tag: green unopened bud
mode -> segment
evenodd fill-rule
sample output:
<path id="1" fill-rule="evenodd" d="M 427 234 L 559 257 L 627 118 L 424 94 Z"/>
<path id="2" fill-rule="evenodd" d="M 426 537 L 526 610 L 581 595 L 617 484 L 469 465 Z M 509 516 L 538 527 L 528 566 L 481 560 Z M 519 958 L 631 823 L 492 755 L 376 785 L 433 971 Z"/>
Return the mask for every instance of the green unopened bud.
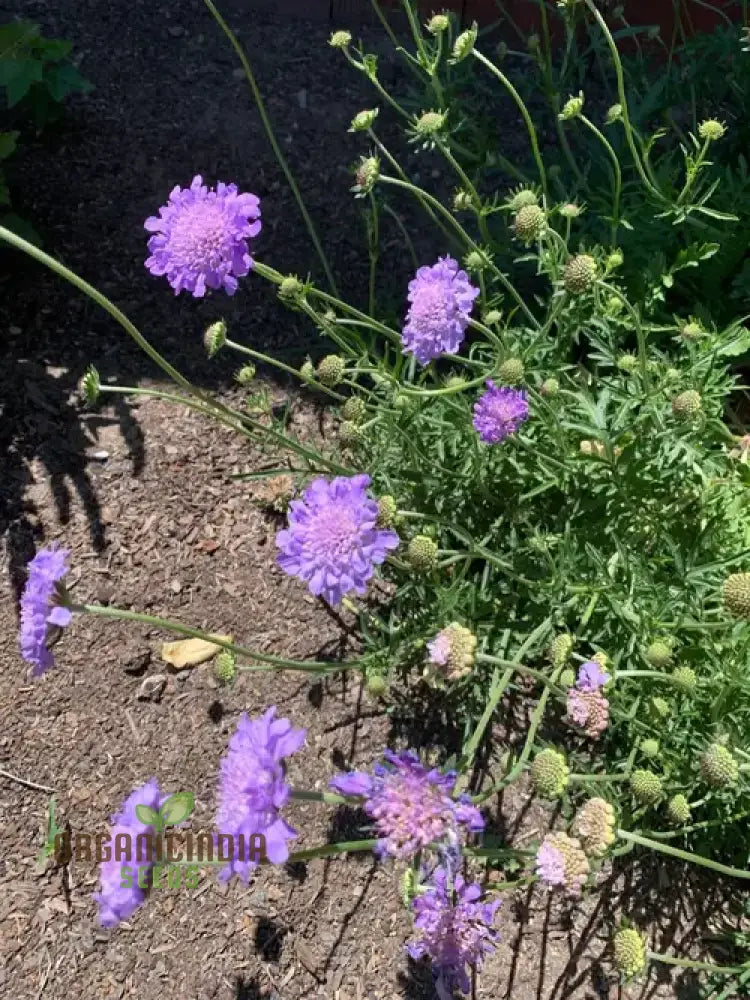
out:
<path id="1" fill-rule="evenodd" d="M 545 748 L 539 752 L 532 763 L 530 770 L 531 783 L 535 793 L 541 797 L 552 799 L 560 797 L 567 786 L 569 778 L 569 769 L 564 755 L 552 748 Z"/>
<path id="2" fill-rule="evenodd" d="M 478 26 L 475 21 L 470 28 L 463 32 L 457 37 L 453 47 L 451 58 L 452 63 L 458 63 L 467 57 L 473 49 L 478 33 Z"/>
<path id="3" fill-rule="evenodd" d="M 388 689 L 388 684 L 386 679 L 381 673 L 375 673 L 367 676 L 367 689 L 368 693 L 375 697 L 380 697 L 385 694 Z"/>
<path id="4" fill-rule="evenodd" d="M 98 400 L 101 390 L 101 384 L 99 372 L 93 365 L 89 365 L 86 371 L 82 377 L 79 384 L 79 391 L 81 396 L 87 405 L 94 406 Z"/>
<path id="5" fill-rule="evenodd" d="M 509 358 L 501 364 L 498 370 L 498 377 L 501 384 L 508 386 L 518 385 L 522 380 L 524 375 L 524 369 L 523 362 L 517 358 Z"/>
<path id="6" fill-rule="evenodd" d="M 552 663 L 553 667 L 559 667 L 566 663 L 569 656 L 573 648 L 573 639 L 571 635 L 567 633 L 561 633 L 555 637 L 550 646 L 548 655 Z"/>
<path id="7" fill-rule="evenodd" d="M 662 720 L 668 718 L 672 713 L 672 708 L 670 704 L 666 699 L 657 696 L 651 699 L 650 706 L 655 717 Z"/>
<path id="8" fill-rule="evenodd" d="M 527 38 L 527 47 L 530 53 L 538 53 L 540 48 L 540 36 L 534 33 Z"/>
<path id="9" fill-rule="evenodd" d="M 559 382 L 556 378 L 550 377 L 543 382 L 540 389 L 542 396 L 549 398 L 555 398 L 559 393 L 560 387 Z"/>
<path id="10" fill-rule="evenodd" d="M 627 374 L 633 374 L 639 369 L 639 359 L 634 354 L 622 354 L 617 360 L 617 366 L 619 369 Z"/>
<path id="11" fill-rule="evenodd" d="M 421 572 L 427 571 L 433 569 L 437 561 L 438 547 L 435 541 L 427 536 L 423 535 L 417 535 L 410 540 L 407 549 L 407 556 L 410 563 L 415 569 Z"/>
<path id="12" fill-rule="evenodd" d="M 726 132 L 726 128 L 724 124 L 715 119 L 708 119 L 701 122 L 698 127 L 698 134 L 700 138 L 709 142 L 716 141 L 722 138 Z"/>
<path id="13" fill-rule="evenodd" d="M 342 416 L 346 421 L 350 421 L 354 423 L 359 423 L 364 420 L 367 412 L 366 404 L 363 398 L 359 396 L 352 396 L 347 399 L 342 408 Z"/>
<path id="14" fill-rule="evenodd" d="M 611 661 L 606 652 L 599 650 L 590 658 L 601 666 L 603 670 L 611 672 Z"/>
<path id="15" fill-rule="evenodd" d="M 672 657 L 672 646 L 663 640 L 655 640 L 647 647 L 646 654 L 646 659 L 651 665 L 660 669 L 666 667 L 671 663 Z"/>
<path id="16" fill-rule="evenodd" d="M 461 390 L 467 385 L 467 379 L 459 375 L 451 375 L 446 381 L 446 387 L 455 390 Z"/>
<path id="17" fill-rule="evenodd" d="M 281 299 L 288 302 L 295 301 L 301 296 L 304 289 L 304 285 L 296 276 L 290 275 L 283 279 L 279 287 L 278 294 Z"/>
<path id="18" fill-rule="evenodd" d="M 473 207 L 473 201 L 471 195 L 467 192 L 459 189 L 454 196 L 453 203 L 453 208 L 455 212 L 470 211 Z"/>
<path id="19" fill-rule="evenodd" d="M 677 690 L 684 695 L 692 695 L 695 691 L 697 687 L 697 677 L 695 672 L 690 666 L 680 666 L 675 668 L 671 675 L 672 682 Z"/>
<path id="20" fill-rule="evenodd" d="M 534 190 L 527 188 L 521 188 L 512 194 L 508 202 L 508 206 L 512 211 L 517 212 L 525 207 L 533 205 L 538 205 L 539 200 L 538 196 Z"/>
<path id="21" fill-rule="evenodd" d="M 393 527 L 397 519 L 397 504 L 395 498 L 390 495 L 382 495 L 377 502 L 378 506 L 377 523 L 379 527 L 389 529 Z"/>
<path id="22" fill-rule="evenodd" d="M 224 320 L 220 320 L 213 323 L 207 327 L 204 333 L 204 344 L 209 358 L 213 358 L 224 345 L 226 341 L 227 326 Z"/>
<path id="23" fill-rule="evenodd" d="M 693 420 L 702 412 L 702 400 L 700 394 L 695 390 L 686 390 L 675 397 L 672 401 L 672 410 L 675 417 L 682 422 L 688 422 Z"/>
<path id="24" fill-rule="evenodd" d="M 482 320 L 485 325 L 491 326 L 502 321 L 502 313 L 498 310 L 492 309 L 483 315 Z"/>
<path id="25" fill-rule="evenodd" d="M 427 29 L 431 34 L 436 35 L 448 29 L 450 25 L 450 18 L 445 14 L 434 14 L 426 25 Z"/>
<path id="26" fill-rule="evenodd" d="M 565 689 L 573 687 L 576 681 L 576 674 L 574 670 L 570 668 L 566 668 L 559 676 L 559 686 Z"/>
<path id="27" fill-rule="evenodd" d="M 569 294 L 577 295 L 585 292 L 592 287 L 597 277 L 597 268 L 596 261 L 590 255 L 580 254 L 573 257 L 566 263 L 563 275 L 564 287 Z"/>
<path id="28" fill-rule="evenodd" d="M 240 385 L 245 386 L 251 383 L 256 378 L 256 368 L 254 364 L 248 363 L 241 368 L 235 375 L 235 379 Z"/>
<path id="29" fill-rule="evenodd" d="M 355 184 L 353 190 L 359 195 L 366 195 L 372 191 L 379 178 L 380 163 L 377 157 L 362 158 L 355 172 Z"/>
<path id="30" fill-rule="evenodd" d="M 638 803 L 644 805 L 652 805 L 660 799 L 663 793 L 662 781 L 654 772 L 644 769 L 636 769 L 631 774 L 629 783 L 633 796 Z"/>
<path id="31" fill-rule="evenodd" d="M 567 219 L 574 219 L 578 217 L 582 214 L 583 210 L 581 206 L 574 202 L 568 202 L 559 207 L 559 211 L 560 215 Z"/>
<path id="32" fill-rule="evenodd" d="M 318 380 L 327 387 L 332 387 L 336 385 L 340 382 L 344 375 L 346 366 L 343 358 L 337 355 L 328 355 L 319 362 L 316 372 Z"/>
<path id="33" fill-rule="evenodd" d="M 609 272 L 616 269 L 622 265 L 624 261 L 624 254 L 619 250 L 615 250 L 608 255 L 606 259 L 606 267 Z"/>
<path id="34" fill-rule="evenodd" d="M 690 320 L 683 325 L 680 330 L 680 334 L 684 340 L 691 342 L 698 340 L 704 336 L 705 332 L 699 323 L 693 320 Z"/>
<path id="35" fill-rule="evenodd" d="M 315 369 L 311 361 L 309 359 L 304 362 L 300 368 L 300 375 L 304 382 L 310 382 L 315 380 Z"/>
<path id="36" fill-rule="evenodd" d="M 235 658 L 232 652 L 228 650 L 222 650 L 216 657 L 214 665 L 214 675 L 219 682 L 224 685 L 229 685 L 235 680 L 236 674 L 236 663 Z"/>
<path id="37" fill-rule="evenodd" d="M 558 117 L 562 120 L 570 120 L 581 115 L 584 103 L 584 96 L 582 92 L 579 92 L 579 95 L 568 99 L 564 105 Z"/>
<path id="38" fill-rule="evenodd" d="M 623 928 L 614 935 L 613 946 L 614 963 L 617 970 L 622 974 L 625 979 L 630 979 L 642 972 L 646 968 L 647 960 L 646 944 L 642 935 L 632 928 Z"/>
<path id="39" fill-rule="evenodd" d="M 353 449 L 362 444 L 366 437 L 366 433 L 360 424 L 350 421 L 343 421 L 339 428 L 339 439 L 343 447 Z"/>
<path id="40" fill-rule="evenodd" d="M 342 49 L 347 48 L 351 42 L 352 37 L 349 31 L 343 30 L 339 30 L 332 33 L 329 39 L 329 45 L 335 48 Z"/>
<path id="41" fill-rule="evenodd" d="M 689 802 L 685 795 L 681 794 L 677 794 L 670 799 L 667 808 L 667 817 L 670 823 L 676 826 L 681 826 L 687 824 L 691 817 L 691 811 Z"/>
<path id="42" fill-rule="evenodd" d="M 705 750 L 700 759 L 699 766 L 701 776 L 705 783 L 714 788 L 720 788 L 735 784 L 739 776 L 739 765 L 727 747 L 720 743 L 713 743 Z"/>
<path id="43" fill-rule="evenodd" d="M 478 273 L 484 271 L 487 267 L 489 262 L 486 254 L 480 250 L 473 250 L 466 255 L 464 262 L 466 267 L 469 271 Z"/>
<path id="44" fill-rule="evenodd" d="M 739 618 L 750 619 L 750 573 L 736 573 L 730 575 L 725 581 L 723 588 L 724 605 L 731 612 Z"/>
<path id="45" fill-rule="evenodd" d="M 606 114 L 605 121 L 605 125 L 611 125 L 622 120 L 622 104 L 616 103 L 609 108 Z"/>
<path id="46" fill-rule="evenodd" d="M 445 126 L 447 115 L 445 112 L 428 111 L 423 113 L 417 121 L 414 127 L 417 135 L 421 137 L 430 137 L 440 132 Z"/>
<path id="47" fill-rule="evenodd" d="M 520 209 L 515 216 L 512 227 L 516 237 L 527 246 L 538 239 L 546 229 L 546 216 L 542 208 L 537 205 L 527 205 Z"/>
<path id="48" fill-rule="evenodd" d="M 357 132 L 366 131 L 373 127 L 376 118 L 378 114 L 378 108 L 366 109 L 358 112 L 352 120 L 349 132 Z"/>
<path id="49" fill-rule="evenodd" d="M 643 755 L 652 759 L 658 757 L 660 750 L 660 746 L 658 740 L 651 738 L 644 738 L 640 744 L 640 749 Z"/>

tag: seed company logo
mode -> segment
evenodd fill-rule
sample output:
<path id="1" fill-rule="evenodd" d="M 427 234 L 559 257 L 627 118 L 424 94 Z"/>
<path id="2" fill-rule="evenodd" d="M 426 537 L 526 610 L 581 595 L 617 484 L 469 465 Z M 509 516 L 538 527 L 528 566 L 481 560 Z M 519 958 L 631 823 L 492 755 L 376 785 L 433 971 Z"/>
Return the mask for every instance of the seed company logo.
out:
<path id="1" fill-rule="evenodd" d="M 195 888 L 199 885 L 201 865 L 237 862 L 262 863 L 267 857 L 264 834 L 236 835 L 219 833 L 166 830 L 183 825 L 194 811 L 194 795 L 189 792 L 180 792 L 168 798 L 158 810 L 142 804 L 136 805 L 135 812 L 138 820 L 148 829 L 136 834 L 126 831 L 90 834 L 57 827 L 52 801 L 46 840 L 40 860 L 53 857 L 57 864 L 68 865 L 72 859 L 77 862 L 120 863 L 121 888 L 160 889 Z"/>

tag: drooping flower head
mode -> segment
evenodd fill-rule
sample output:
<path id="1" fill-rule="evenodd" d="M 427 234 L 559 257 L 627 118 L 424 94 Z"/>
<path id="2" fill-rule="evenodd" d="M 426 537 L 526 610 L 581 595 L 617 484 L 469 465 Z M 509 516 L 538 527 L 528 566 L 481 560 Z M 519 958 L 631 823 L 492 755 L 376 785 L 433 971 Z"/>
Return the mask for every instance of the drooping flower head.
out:
<path id="1" fill-rule="evenodd" d="M 71 610 L 56 603 L 57 586 L 67 573 L 70 551 L 52 547 L 40 550 L 28 564 L 28 578 L 20 601 L 20 649 L 24 660 L 33 665 L 32 676 L 40 676 L 55 665 L 54 657 L 45 644 L 49 625 L 61 627 L 68 625 L 72 617 Z"/>
<path id="2" fill-rule="evenodd" d="M 529 418 L 529 408 L 525 391 L 502 386 L 497 386 L 493 380 L 488 380 L 486 390 L 474 405 L 473 425 L 483 442 L 487 444 L 495 444 L 501 442 L 518 430 L 521 424 Z"/>
<path id="3" fill-rule="evenodd" d="M 478 809 L 471 804 L 468 796 L 453 797 L 457 776 L 455 771 L 443 772 L 425 767 L 414 752 L 406 751 L 396 753 L 387 749 L 384 754 L 386 765 L 376 764 L 372 774 L 353 772 L 332 778 L 329 786 L 342 795 L 364 798 L 364 810 L 374 819 L 379 838 L 376 850 L 380 856 L 388 855 L 400 859 L 408 859 L 431 844 L 444 845 L 451 849 L 458 843 L 460 827 L 469 832 L 479 832 L 484 829 L 484 821 Z"/>
<path id="4" fill-rule="evenodd" d="M 562 832 L 554 832 L 547 835 L 540 846 L 536 858 L 536 872 L 539 877 L 548 887 L 563 890 L 567 896 L 579 896 L 590 871 L 589 863 L 578 840 Z"/>
<path id="5" fill-rule="evenodd" d="M 321 478 L 312 482 L 301 499 L 290 504 L 287 528 L 277 533 L 276 542 L 281 552 L 277 562 L 285 572 L 306 582 L 312 595 L 321 596 L 331 605 L 338 605 L 344 596 L 353 591 L 361 595 L 366 592 L 366 584 L 373 574 L 374 566 L 383 562 L 388 552 L 398 546 L 400 537 L 393 531 L 380 529 L 377 525 L 379 510 L 377 501 L 369 498 L 366 491 L 371 481 L 367 474 L 351 477 L 337 477 L 330 481 Z"/>
<path id="6" fill-rule="evenodd" d="M 98 904 L 100 924 L 105 927 L 112 927 L 131 916 L 145 899 L 145 890 L 138 885 L 138 881 L 147 882 L 147 876 L 140 874 L 141 870 L 149 874 L 153 866 L 153 859 L 145 844 L 141 844 L 142 853 L 138 853 L 138 836 L 142 834 L 155 834 L 154 827 L 142 822 L 136 815 L 136 807 L 141 804 L 157 812 L 167 797 L 162 794 L 156 779 L 151 779 L 135 790 L 128 796 L 120 812 L 113 816 L 109 843 L 111 856 L 110 860 L 102 862 L 100 872 L 100 890 L 92 895 Z M 115 860 L 116 837 L 121 834 L 127 835 L 131 853 L 126 863 L 120 858 Z M 130 878 L 123 878 L 123 865 L 129 869 Z"/>
<path id="7" fill-rule="evenodd" d="M 410 305 L 402 334 L 403 351 L 413 354 L 419 364 L 424 365 L 445 353 L 454 354 L 458 352 L 463 341 L 473 303 L 480 290 L 471 284 L 465 271 L 459 269 L 458 263 L 451 257 L 440 258 L 436 264 L 419 268 L 414 279 L 409 284 L 408 298 Z"/>
<path id="8" fill-rule="evenodd" d="M 297 833 L 280 815 L 290 796 L 290 789 L 285 780 L 283 759 L 297 751 L 305 741 L 305 730 L 294 728 L 287 718 L 276 719 L 276 709 L 273 705 L 260 718 L 252 719 L 243 713 L 221 764 L 219 779 L 217 821 L 217 833 L 232 835 L 236 846 L 240 835 L 244 836 L 246 845 L 253 844 L 253 835 L 264 835 L 267 860 L 275 864 L 285 863 L 289 855 L 287 841 L 296 838 Z M 244 857 L 239 850 L 219 876 L 224 881 L 235 873 L 246 882 L 257 863 L 248 850 Z"/>
<path id="9" fill-rule="evenodd" d="M 148 241 L 149 256 L 145 265 L 154 276 L 165 275 L 176 295 L 185 289 L 195 297 L 203 297 L 208 289 L 223 289 L 232 296 L 238 287 L 237 278 L 246 275 L 253 265 L 247 240 L 256 237 L 261 230 L 259 198 L 253 194 L 240 193 L 236 185 L 219 182 L 215 189 L 205 186 L 201 175 L 196 175 L 187 190 L 175 185 L 169 196 L 168 203 L 160 208 L 158 216 L 149 217 L 144 224 L 145 229 L 154 234 Z"/>
<path id="10" fill-rule="evenodd" d="M 450 1000 L 456 990 L 468 993 L 471 987 L 469 970 L 479 969 L 485 957 L 495 949 L 500 933 L 493 927 L 500 900 L 489 903 L 478 902 L 483 892 L 478 884 L 467 883 L 459 874 L 451 885 L 447 871 L 439 866 L 433 874 L 429 889 L 415 897 L 412 904 L 415 915 L 415 928 L 419 933 L 418 939 L 407 947 L 410 955 L 415 961 L 427 956 L 431 960 L 436 979 L 437 996 L 444 1000 Z"/>

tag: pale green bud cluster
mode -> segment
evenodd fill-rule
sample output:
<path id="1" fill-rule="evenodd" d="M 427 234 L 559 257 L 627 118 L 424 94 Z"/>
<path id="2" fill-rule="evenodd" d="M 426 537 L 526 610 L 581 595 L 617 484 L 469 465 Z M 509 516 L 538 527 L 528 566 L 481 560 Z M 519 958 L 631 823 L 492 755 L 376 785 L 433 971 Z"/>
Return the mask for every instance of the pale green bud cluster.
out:
<path id="1" fill-rule="evenodd" d="M 646 654 L 646 660 L 653 666 L 660 669 L 667 667 L 672 662 L 672 649 L 670 644 L 663 640 L 655 640 L 647 647 Z"/>
<path id="2" fill-rule="evenodd" d="M 564 287 L 569 294 L 576 295 L 584 293 L 592 287 L 597 277 L 597 265 L 595 259 L 587 254 L 580 254 L 573 257 L 566 263 L 563 274 Z"/>
<path id="3" fill-rule="evenodd" d="M 663 793 L 662 781 L 654 772 L 644 769 L 635 769 L 630 776 L 630 786 L 633 796 L 638 803 L 644 805 L 652 805 L 660 799 Z"/>
<path id="4" fill-rule="evenodd" d="M 582 92 L 579 92 L 579 95 L 569 98 L 564 105 L 558 117 L 562 120 L 570 120 L 579 117 L 582 112 L 584 104 L 584 96 Z"/>
<path id="5" fill-rule="evenodd" d="M 332 387 L 338 384 L 343 377 L 346 367 L 345 360 L 341 357 L 337 355 L 328 355 L 321 360 L 317 367 L 316 374 L 319 381 L 324 385 L 328 387 Z"/>
<path id="6" fill-rule="evenodd" d="M 694 420 L 702 411 L 702 399 L 699 393 L 695 390 L 686 390 L 675 397 L 672 401 L 672 410 L 675 417 L 682 422 L 688 422 Z"/>
<path id="7" fill-rule="evenodd" d="M 450 25 L 450 18 L 445 14 L 434 14 L 426 25 L 427 29 L 431 34 L 436 35 L 448 29 Z"/>
<path id="8" fill-rule="evenodd" d="M 614 935 L 613 946 L 614 963 L 617 970 L 622 974 L 625 979 L 631 979 L 645 970 L 647 962 L 646 944 L 642 935 L 632 928 L 623 928 Z"/>
<path id="9" fill-rule="evenodd" d="M 690 805 L 688 800 L 684 794 L 677 794 L 670 799 L 667 805 L 667 817 L 670 823 L 677 826 L 682 826 L 689 822 L 691 815 Z"/>
<path id="10" fill-rule="evenodd" d="M 86 371 L 82 377 L 79 384 L 79 391 L 81 396 L 87 405 L 94 406 L 98 400 L 101 390 L 101 384 L 99 372 L 93 365 L 89 365 Z"/>
<path id="11" fill-rule="evenodd" d="M 559 382 L 556 378 L 551 377 L 543 381 L 540 389 L 541 395 L 548 398 L 553 398 L 559 394 L 560 387 Z"/>
<path id="12" fill-rule="evenodd" d="M 235 375 L 235 378 L 238 383 L 243 386 L 249 385 L 256 378 L 256 368 L 254 364 L 248 363 L 238 370 Z"/>
<path id="13" fill-rule="evenodd" d="M 546 228 L 546 217 L 542 208 L 537 205 L 528 205 L 521 208 L 517 213 L 513 222 L 513 230 L 516 237 L 527 246 L 538 239 L 544 232 Z"/>
<path id="14" fill-rule="evenodd" d="M 750 573 L 736 573 L 730 575 L 725 581 L 723 588 L 723 595 L 725 607 L 739 618 L 750 619 Z"/>
<path id="15" fill-rule="evenodd" d="M 679 666 L 674 669 L 671 675 L 674 686 L 681 693 L 685 695 L 690 695 L 695 692 L 697 685 L 697 677 L 695 672 L 690 666 Z"/>
<path id="16" fill-rule="evenodd" d="M 708 119 L 701 122 L 698 127 L 698 134 L 701 139 L 711 142 L 721 139 L 726 133 L 726 128 L 724 124 L 715 119 Z"/>
<path id="17" fill-rule="evenodd" d="M 567 633 L 561 633 L 555 637 L 549 648 L 549 657 L 554 667 L 558 668 L 566 663 L 569 656 L 573 648 L 573 639 L 571 635 Z"/>
<path id="18" fill-rule="evenodd" d="M 390 495 L 382 495 L 378 501 L 378 508 L 377 523 L 379 527 L 386 528 L 392 528 L 396 522 L 397 516 L 397 504 L 395 498 Z"/>
<path id="19" fill-rule="evenodd" d="M 524 366 L 522 361 L 517 358 L 509 358 L 502 363 L 498 370 L 498 378 L 501 384 L 508 386 L 513 386 L 518 384 L 522 381 L 524 374 Z"/>
<path id="20" fill-rule="evenodd" d="M 223 685 L 230 685 L 235 679 L 237 671 L 235 658 L 232 652 L 228 650 L 222 650 L 216 657 L 214 665 L 214 675 L 219 682 Z"/>
<path id="21" fill-rule="evenodd" d="M 286 277 L 281 281 L 278 292 L 279 296 L 283 301 L 292 302 L 300 298 L 304 290 L 304 284 L 295 276 L 291 275 Z"/>
<path id="22" fill-rule="evenodd" d="M 204 344 L 209 358 L 213 358 L 224 345 L 226 341 L 227 326 L 224 320 L 219 320 L 209 325 L 204 333 Z"/>
<path id="23" fill-rule="evenodd" d="M 343 406 L 341 411 L 343 419 L 355 423 L 359 423 L 364 420 L 367 412 L 366 404 L 363 398 L 359 396 L 351 396 L 346 401 Z"/>
<path id="24" fill-rule="evenodd" d="M 720 788 L 735 784 L 739 776 L 739 765 L 734 757 L 727 747 L 720 743 L 715 743 L 708 746 L 701 756 L 699 766 L 701 776 L 705 783 L 714 788 Z"/>
<path id="25" fill-rule="evenodd" d="M 564 755 L 552 748 L 545 748 L 539 752 L 532 763 L 530 770 L 531 783 L 535 793 L 541 797 L 551 799 L 560 797 L 567 786 L 570 772 Z"/>
<path id="26" fill-rule="evenodd" d="M 329 45 L 335 48 L 344 49 L 348 47 L 352 39 L 351 33 L 346 30 L 339 30 L 332 33 L 329 39 Z"/>
<path id="27" fill-rule="evenodd" d="M 469 56 L 474 47 L 478 32 L 478 26 L 475 22 L 471 27 L 462 33 L 457 37 L 452 50 L 451 61 L 455 63 L 459 62 Z"/>
<path id="28" fill-rule="evenodd" d="M 416 570 L 424 572 L 432 569 L 436 565 L 438 552 L 438 547 L 435 541 L 427 536 L 423 535 L 417 535 L 410 540 L 407 549 L 407 556 L 410 563 Z"/>
<path id="29" fill-rule="evenodd" d="M 357 132 L 366 131 L 372 128 L 378 113 L 378 108 L 372 109 L 365 109 L 357 113 L 352 120 L 349 132 Z"/>

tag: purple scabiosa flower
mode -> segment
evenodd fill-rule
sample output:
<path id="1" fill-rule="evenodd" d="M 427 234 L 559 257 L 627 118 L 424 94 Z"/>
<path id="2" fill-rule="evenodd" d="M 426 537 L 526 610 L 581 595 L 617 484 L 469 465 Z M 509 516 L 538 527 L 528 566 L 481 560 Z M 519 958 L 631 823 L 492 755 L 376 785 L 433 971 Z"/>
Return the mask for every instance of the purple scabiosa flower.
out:
<path id="1" fill-rule="evenodd" d="M 287 528 L 277 533 L 276 542 L 281 551 L 277 564 L 286 572 L 306 582 L 312 595 L 323 597 L 330 605 L 338 605 L 346 594 L 353 591 L 361 595 L 366 592 L 366 584 L 373 574 L 374 566 L 383 562 L 388 552 L 399 545 L 399 536 L 393 531 L 380 529 L 377 525 L 379 508 L 377 502 L 369 497 L 366 491 L 371 481 L 369 476 L 363 474 L 352 477 L 337 477 L 330 481 L 321 478 L 314 480 L 305 492 L 303 498 L 290 504 Z"/>
<path id="2" fill-rule="evenodd" d="M 563 832 L 554 832 L 546 835 L 536 855 L 536 874 L 550 888 L 563 890 L 567 896 L 579 896 L 590 872 L 589 862 L 578 840 L 570 837 Z"/>
<path id="3" fill-rule="evenodd" d="M 451 1000 L 456 990 L 466 993 L 470 990 L 469 970 L 479 969 L 485 957 L 495 949 L 499 935 L 493 926 L 500 900 L 489 903 L 479 903 L 482 892 L 480 885 L 468 883 L 458 874 L 451 887 L 448 873 L 442 868 L 437 868 L 432 877 L 432 883 L 426 891 L 416 896 L 412 904 L 415 915 L 415 928 L 419 933 L 418 939 L 408 946 L 408 953 L 415 961 L 427 956 L 431 960 L 436 980 L 437 996 L 442 1000 Z"/>
<path id="4" fill-rule="evenodd" d="M 609 682 L 610 677 L 596 660 L 591 660 L 583 663 L 579 669 L 576 682 L 576 687 L 582 691 L 597 691 Z"/>
<path id="5" fill-rule="evenodd" d="M 236 844 L 242 834 L 249 849 L 254 835 L 261 834 L 265 837 L 267 859 L 276 865 L 285 862 L 290 854 L 286 841 L 296 838 L 297 833 L 279 814 L 291 795 L 285 779 L 283 760 L 301 747 L 305 739 L 305 730 L 293 728 L 289 719 L 276 718 L 276 708 L 272 705 L 261 718 L 251 719 L 244 712 L 230 741 L 228 751 L 221 763 L 218 794 L 217 833 L 232 835 Z M 239 851 L 219 876 L 223 881 L 236 874 L 246 882 L 258 861 L 240 856 Z"/>
<path id="6" fill-rule="evenodd" d="M 585 732 L 592 739 L 598 739 L 606 729 L 609 723 L 609 701 L 598 689 L 590 690 L 582 690 L 576 686 L 567 690 L 567 712 L 571 721 Z"/>
<path id="7" fill-rule="evenodd" d="M 146 856 L 149 852 L 144 849 L 139 857 L 137 837 L 142 834 L 155 834 L 154 827 L 144 823 L 136 816 L 136 806 L 143 805 L 157 811 L 166 799 L 162 794 L 155 779 L 151 779 L 135 790 L 128 796 L 120 812 L 113 816 L 109 842 L 110 860 L 102 862 L 100 872 L 100 890 L 92 895 L 98 904 L 100 924 L 105 927 L 112 927 L 131 916 L 144 901 L 146 893 L 138 884 L 139 878 L 141 882 L 146 881 L 146 876 L 140 876 L 141 869 L 148 873 L 153 866 L 153 857 Z M 129 854 L 125 863 L 121 859 L 115 860 L 116 838 L 122 834 L 128 836 Z"/>
<path id="8" fill-rule="evenodd" d="M 353 772 L 330 779 L 330 787 L 341 794 L 363 798 L 365 811 L 374 819 L 379 838 L 376 850 L 379 856 L 390 855 L 401 860 L 413 857 L 419 851 L 434 843 L 449 849 L 458 844 L 460 827 L 469 832 L 481 832 L 484 828 L 484 821 L 478 809 L 472 805 L 468 796 L 453 797 L 457 776 L 455 771 L 443 772 L 425 767 L 412 751 L 395 752 L 388 750 L 383 754 L 387 765 L 376 764 L 372 776 L 361 772 Z"/>
<path id="9" fill-rule="evenodd" d="M 49 625 L 63 627 L 69 624 L 73 614 L 69 609 L 56 603 L 57 587 L 68 571 L 69 550 L 52 547 L 40 550 L 28 564 L 28 578 L 20 601 L 20 648 L 24 660 L 33 665 L 32 676 L 40 676 L 55 665 L 54 657 L 45 645 Z"/>
<path id="10" fill-rule="evenodd" d="M 527 420 L 529 415 L 529 408 L 525 391 L 496 385 L 492 380 L 488 380 L 486 392 L 475 402 L 473 424 L 483 442 L 487 444 L 495 444 L 501 442 L 519 429 L 521 423 Z"/>
<path id="11" fill-rule="evenodd" d="M 434 265 L 420 267 L 408 287 L 408 298 L 410 305 L 402 334 L 402 341 L 404 352 L 413 354 L 419 364 L 425 365 L 444 353 L 453 354 L 457 353 L 463 341 L 473 303 L 480 290 L 471 284 L 467 275 L 451 257 L 443 257 Z"/>
<path id="12" fill-rule="evenodd" d="M 247 240 L 256 237 L 261 230 L 259 198 L 252 194 L 239 192 L 235 184 L 218 183 L 216 189 L 209 189 L 198 174 L 186 190 L 176 186 L 170 193 L 167 205 L 160 207 L 158 216 L 149 217 L 144 224 L 145 229 L 154 234 L 148 241 L 149 256 L 145 265 L 154 276 L 165 275 L 176 295 L 185 289 L 195 297 L 203 297 L 208 289 L 223 289 L 232 296 L 238 287 L 237 278 L 246 275 L 253 265 Z"/>

